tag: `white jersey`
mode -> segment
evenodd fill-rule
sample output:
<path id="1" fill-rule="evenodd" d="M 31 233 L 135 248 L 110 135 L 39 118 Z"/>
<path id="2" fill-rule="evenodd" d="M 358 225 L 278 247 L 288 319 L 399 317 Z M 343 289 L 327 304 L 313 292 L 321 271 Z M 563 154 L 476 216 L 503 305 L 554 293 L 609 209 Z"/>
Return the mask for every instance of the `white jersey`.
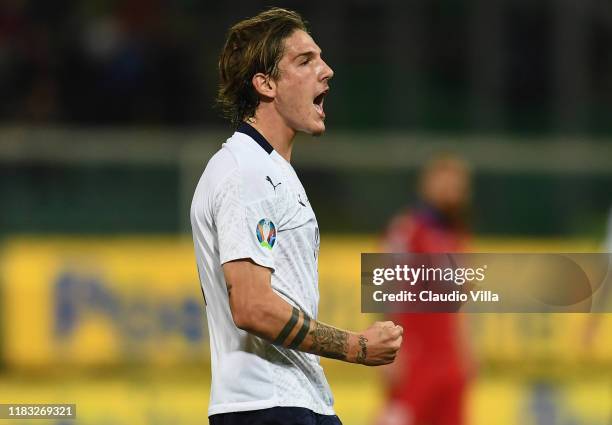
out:
<path id="1" fill-rule="evenodd" d="M 200 281 L 205 299 L 210 337 L 212 377 L 209 415 L 282 406 L 303 407 L 320 414 L 333 415 L 333 398 L 317 356 L 277 346 L 236 327 L 232 319 L 222 264 L 232 260 L 249 258 L 259 265 L 272 269 L 271 282 L 273 290 L 292 305 L 316 320 L 319 296 L 317 263 L 319 247 L 319 234 L 317 221 L 303 188 L 292 166 L 274 150 L 261 134 L 248 124 L 243 124 L 210 160 L 197 186 L 191 208 L 191 222 Z"/>

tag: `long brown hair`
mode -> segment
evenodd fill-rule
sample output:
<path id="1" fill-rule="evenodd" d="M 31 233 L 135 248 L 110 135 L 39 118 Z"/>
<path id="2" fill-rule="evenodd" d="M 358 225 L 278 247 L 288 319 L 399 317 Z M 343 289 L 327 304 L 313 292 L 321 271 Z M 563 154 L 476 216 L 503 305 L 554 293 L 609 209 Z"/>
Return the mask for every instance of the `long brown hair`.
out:
<path id="1" fill-rule="evenodd" d="M 307 31 L 306 23 L 297 12 L 279 8 L 272 8 L 252 17 L 239 22 L 230 28 L 226 41 L 219 58 L 219 87 L 216 101 L 224 116 L 236 127 L 244 120 L 253 117 L 260 101 L 259 97 L 252 84 L 252 79 L 255 74 L 262 73 L 273 79 L 278 79 L 280 75 L 278 65 L 284 52 L 284 41 L 296 30 L 302 30 Z"/>

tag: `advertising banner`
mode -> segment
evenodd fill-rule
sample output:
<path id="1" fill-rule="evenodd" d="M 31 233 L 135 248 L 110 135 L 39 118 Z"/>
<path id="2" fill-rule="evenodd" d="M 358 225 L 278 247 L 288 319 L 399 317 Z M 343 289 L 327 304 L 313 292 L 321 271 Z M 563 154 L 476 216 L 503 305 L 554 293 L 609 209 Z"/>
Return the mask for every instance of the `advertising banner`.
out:
<path id="1" fill-rule="evenodd" d="M 71 366 L 110 365 L 121 363 L 181 364 L 201 361 L 209 356 L 204 308 L 190 239 L 162 238 L 38 239 L 15 239 L 6 243 L 2 258 L 2 312 L 4 357 L 9 366 L 45 366 L 51 364 L 66 364 Z"/>

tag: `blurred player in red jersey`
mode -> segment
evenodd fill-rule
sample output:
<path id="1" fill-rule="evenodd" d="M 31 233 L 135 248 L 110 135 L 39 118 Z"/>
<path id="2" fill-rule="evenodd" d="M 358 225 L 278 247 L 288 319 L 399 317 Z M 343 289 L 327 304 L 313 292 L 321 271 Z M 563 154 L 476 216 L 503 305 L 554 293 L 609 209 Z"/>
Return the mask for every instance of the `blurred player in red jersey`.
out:
<path id="1" fill-rule="evenodd" d="M 404 327 L 404 343 L 394 364 L 383 367 L 386 389 L 387 403 L 377 420 L 376 425 L 460 425 L 464 423 L 464 409 L 466 388 L 471 371 L 471 358 L 468 354 L 468 344 L 460 315 L 445 313 L 421 313 L 417 314 L 394 314 L 390 319 Z M 470 201 L 470 173 L 466 164 L 460 159 L 450 156 L 440 156 L 430 161 L 423 169 L 419 183 L 420 202 L 416 207 L 403 212 L 394 218 L 388 227 L 384 242 L 384 252 L 411 252 L 415 253 L 458 252 L 465 251 L 469 238 L 465 217 Z"/>

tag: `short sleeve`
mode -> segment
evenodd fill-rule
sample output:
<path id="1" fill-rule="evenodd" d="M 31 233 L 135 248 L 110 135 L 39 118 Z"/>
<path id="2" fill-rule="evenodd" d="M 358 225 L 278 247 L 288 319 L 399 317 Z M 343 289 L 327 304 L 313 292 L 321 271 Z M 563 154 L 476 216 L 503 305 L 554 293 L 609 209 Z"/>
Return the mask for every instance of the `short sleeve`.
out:
<path id="1" fill-rule="evenodd" d="M 250 258 L 257 264 L 274 270 L 274 256 L 277 234 L 274 203 L 272 199 L 266 199 L 246 202 L 243 195 L 244 183 L 238 168 L 230 173 L 216 189 L 213 204 L 213 217 L 217 230 L 221 264 L 237 259 Z"/>

